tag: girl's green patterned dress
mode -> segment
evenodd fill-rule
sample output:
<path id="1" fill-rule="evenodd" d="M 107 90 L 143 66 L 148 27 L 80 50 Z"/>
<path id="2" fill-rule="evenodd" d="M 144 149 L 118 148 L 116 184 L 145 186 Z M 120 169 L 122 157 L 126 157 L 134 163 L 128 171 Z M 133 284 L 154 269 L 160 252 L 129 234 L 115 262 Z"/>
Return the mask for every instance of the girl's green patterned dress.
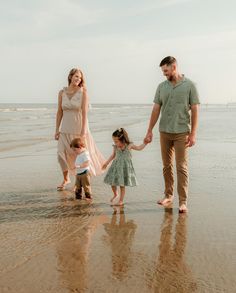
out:
<path id="1" fill-rule="evenodd" d="M 115 158 L 112 163 L 104 179 L 104 182 L 112 186 L 130 186 L 132 187 L 137 185 L 137 181 L 136 176 L 131 157 L 131 153 L 127 145 L 123 151 L 115 146 L 113 146 L 115 150 Z"/>

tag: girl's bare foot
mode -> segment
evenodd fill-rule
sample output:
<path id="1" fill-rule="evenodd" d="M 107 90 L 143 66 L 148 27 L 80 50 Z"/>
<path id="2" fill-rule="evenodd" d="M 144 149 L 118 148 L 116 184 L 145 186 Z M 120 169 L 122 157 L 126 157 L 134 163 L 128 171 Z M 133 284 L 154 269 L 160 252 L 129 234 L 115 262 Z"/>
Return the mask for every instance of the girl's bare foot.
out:
<path id="1" fill-rule="evenodd" d="M 116 204 L 114 205 L 118 206 L 124 206 L 124 205 L 123 201 L 120 201 Z"/>
<path id="2" fill-rule="evenodd" d="M 110 200 L 111 203 L 117 198 L 118 194 L 117 194 L 113 196 Z"/>
<path id="3" fill-rule="evenodd" d="M 158 202 L 157 203 L 164 206 L 169 204 L 173 202 L 173 196 L 172 196 L 168 198 L 166 197 L 162 198 L 164 199 L 158 200 Z"/>
<path id="4" fill-rule="evenodd" d="M 182 213 L 186 213 L 188 210 L 186 204 L 181 204 L 179 208 L 179 212 Z"/>
<path id="5" fill-rule="evenodd" d="M 66 185 L 70 184 L 71 183 L 70 179 L 66 179 L 68 180 L 63 180 L 62 185 L 61 183 L 58 187 L 57 185 L 57 190 L 60 191 L 64 190 Z"/>

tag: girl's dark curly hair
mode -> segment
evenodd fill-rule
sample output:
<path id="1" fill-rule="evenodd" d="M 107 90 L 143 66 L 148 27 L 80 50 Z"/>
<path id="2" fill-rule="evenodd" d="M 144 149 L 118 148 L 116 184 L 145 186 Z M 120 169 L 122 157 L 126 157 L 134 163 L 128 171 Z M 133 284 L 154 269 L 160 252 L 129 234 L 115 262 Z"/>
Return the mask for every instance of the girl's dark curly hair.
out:
<path id="1" fill-rule="evenodd" d="M 121 128 L 117 129 L 117 130 L 113 132 L 112 137 L 114 137 L 118 138 L 119 141 L 128 145 L 131 143 L 130 138 L 129 140 L 128 134 L 124 128 Z"/>

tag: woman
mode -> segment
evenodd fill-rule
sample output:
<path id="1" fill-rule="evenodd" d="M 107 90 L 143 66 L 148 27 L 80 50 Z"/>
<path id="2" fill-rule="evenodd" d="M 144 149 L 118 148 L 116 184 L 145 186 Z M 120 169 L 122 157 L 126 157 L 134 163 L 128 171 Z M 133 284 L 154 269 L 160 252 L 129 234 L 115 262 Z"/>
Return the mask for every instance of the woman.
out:
<path id="1" fill-rule="evenodd" d="M 68 87 L 63 88 L 59 93 L 58 98 L 58 109 L 56 119 L 56 124 L 55 139 L 58 140 L 58 161 L 61 167 L 63 174 L 63 182 L 56 188 L 59 190 L 64 190 L 66 185 L 70 183 L 69 173 L 75 174 L 75 164 L 76 155 L 70 147 L 70 144 L 73 139 L 77 137 L 84 137 L 86 145 L 91 157 L 91 173 L 96 176 L 102 173 L 102 165 L 105 161 L 102 155 L 97 148 L 91 135 L 89 129 L 87 117 L 88 109 L 88 97 L 83 74 L 81 70 L 77 68 L 73 68 L 69 73 L 68 78 Z"/>

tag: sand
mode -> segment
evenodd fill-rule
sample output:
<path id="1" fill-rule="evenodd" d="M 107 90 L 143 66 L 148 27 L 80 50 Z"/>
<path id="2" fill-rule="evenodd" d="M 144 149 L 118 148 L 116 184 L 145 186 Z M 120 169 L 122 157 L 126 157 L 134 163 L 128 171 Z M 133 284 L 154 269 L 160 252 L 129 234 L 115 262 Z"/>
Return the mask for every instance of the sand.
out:
<path id="1" fill-rule="evenodd" d="M 92 203 L 75 200 L 71 185 L 66 191 L 57 192 L 56 187 L 61 178 L 60 170 L 56 158 L 56 142 L 52 140 L 8 150 L 0 152 L 0 204 L 0 233 L 1 237 L 0 248 L 0 292 L 119 292 L 235 292 L 236 244 L 235 219 L 236 161 L 235 134 L 224 136 L 228 129 L 227 123 L 220 127 L 223 115 L 229 119 L 228 126 L 234 122 L 235 113 L 212 113 L 206 110 L 202 112 L 197 145 L 190 150 L 190 172 L 189 213 L 185 215 L 178 213 L 178 198 L 176 194 L 173 206 L 165 209 L 155 203 L 162 196 L 164 187 L 157 128 L 154 142 L 141 152 L 133 152 L 133 159 L 139 183 L 137 187 L 127 189 L 124 208 L 110 207 L 109 200 L 111 195 L 110 188 L 104 184 L 102 176 L 93 179 L 92 184 L 94 199 Z M 95 133 L 94 137 L 105 156 L 109 155 L 112 150 L 111 146 L 110 129 Z M 127 127 L 133 141 L 141 142 L 145 132 L 147 121 L 141 121 Z"/>

